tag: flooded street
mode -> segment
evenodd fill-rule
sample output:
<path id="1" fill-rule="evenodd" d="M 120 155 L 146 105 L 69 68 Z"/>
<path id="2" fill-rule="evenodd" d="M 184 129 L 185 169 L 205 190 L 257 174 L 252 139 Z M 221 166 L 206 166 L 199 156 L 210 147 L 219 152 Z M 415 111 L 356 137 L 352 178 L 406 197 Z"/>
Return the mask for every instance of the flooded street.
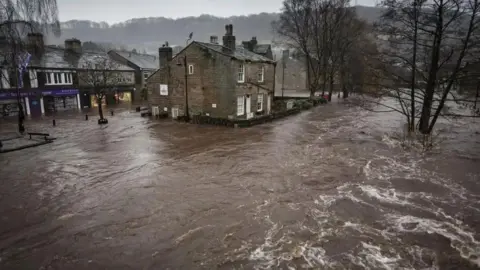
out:
<path id="1" fill-rule="evenodd" d="M 57 140 L 52 144 L 0 155 L 0 269 L 331 269 L 479 269 L 480 262 L 480 126 L 472 118 L 452 122 L 453 128 L 437 127 L 443 131 L 441 146 L 426 154 L 413 150 L 404 151 L 394 133 L 401 130 L 397 115 L 371 113 L 334 102 L 279 121 L 246 129 L 234 129 L 178 123 L 167 120 L 148 120 L 128 111 L 116 113 L 106 126 L 98 127 L 95 116 L 86 122 L 81 115 L 59 117 L 55 128 L 51 127 L 51 118 L 25 124 L 30 130 L 50 132 Z"/>

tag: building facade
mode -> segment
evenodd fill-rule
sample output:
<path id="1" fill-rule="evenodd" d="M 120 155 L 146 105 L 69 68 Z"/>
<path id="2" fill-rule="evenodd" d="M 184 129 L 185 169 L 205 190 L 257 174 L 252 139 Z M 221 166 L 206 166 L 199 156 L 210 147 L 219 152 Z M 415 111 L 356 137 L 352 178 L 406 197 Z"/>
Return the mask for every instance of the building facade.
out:
<path id="1" fill-rule="evenodd" d="M 247 119 L 271 113 L 271 105 L 275 84 L 275 62 L 272 60 L 247 49 L 242 46 L 237 47 L 232 25 L 226 25 L 226 35 L 223 38 L 223 45 L 218 44 L 216 38 L 212 37 L 210 43 L 193 41 L 173 58 L 172 53 L 172 48 L 165 46 L 159 49 L 160 69 L 147 79 L 147 85 L 149 92 L 149 104 L 153 111 L 162 111 L 167 112 L 171 118 L 186 115 L 187 105 L 190 116 L 195 115 L 204 115 L 217 118 L 234 119 Z"/>
<path id="2" fill-rule="evenodd" d="M 70 110 L 76 110 L 92 106 L 91 97 L 92 93 L 88 85 L 82 85 L 79 80 L 79 74 L 83 69 L 84 63 L 94 61 L 99 58 L 108 58 L 109 56 L 105 53 L 83 51 L 80 40 L 74 39 L 65 40 L 65 48 L 54 46 L 44 46 L 43 35 L 33 33 L 28 35 L 26 50 L 31 56 L 29 64 L 22 78 L 17 78 L 18 74 L 5 58 L 1 64 L 0 97 L 0 116 L 5 117 L 18 115 L 19 110 L 18 103 L 19 98 L 24 111 L 28 115 L 34 116 Z M 118 70 L 126 79 L 115 83 L 111 96 L 118 102 L 119 93 L 132 93 L 134 86 L 134 70 L 118 63 Z"/>
<path id="3" fill-rule="evenodd" d="M 142 54 L 135 52 L 133 52 L 112 50 L 107 53 L 112 57 L 112 58 L 121 63 L 135 70 L 135 89 L 133 99 L 139 102 L 146 98 L 142 91 L 147 88 L 146 82 L 147 78 L 159 69 L 159 64 L 158 57 L 154 55 Z"/>

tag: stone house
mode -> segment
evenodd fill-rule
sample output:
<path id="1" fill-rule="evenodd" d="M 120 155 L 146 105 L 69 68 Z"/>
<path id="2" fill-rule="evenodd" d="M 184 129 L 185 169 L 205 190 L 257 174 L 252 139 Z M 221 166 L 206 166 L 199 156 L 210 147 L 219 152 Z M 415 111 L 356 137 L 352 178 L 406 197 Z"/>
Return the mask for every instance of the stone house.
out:
<path id="1" fill-rule="evenodd" d="M 121 63 L 135 70 L 135 86 L 134 100 L 139 101 L 142 99 L 142 89 L 146 87 L 146 81 L 149 76 L 159 69 L 159 63 L 156 55 L 142 54 L 135 52 L 112 50 L 107 53 L 112 57 L 112 58 Z"/>
<path id="2" fill-rule="evenodd" d="M 255 53 L 270 59 L 273 60 L 273 54 L 271 44 L 258 44 L 257 38 L 255 37 L 251 37 L 253 38 L 249 41 L 243 41 L 242 44 L 244 48 L 254 52 Z"/>
<path id="3" fill-rule="evenodd" d="M 212 35 L 210 43 L 206 43 L 194 41 L 172 58 L 172 48 L 166 46 L 159 48 L 160 69 L 147 79 L 147 85 L 149 92 L 149 104 L 152 108 L 152 112 L 161 111 L 167 112 L 173 118 L 185 115 L 187 104 L 189 115 L 204 115 L 217 118 L 232 119 L 247 119 L 270 114 L 275 84 L 275 75 L 276 63 L 272 60 L 256 53 L 242 46 L 237 46 L 232 25 L 227 25 L 225 35 L 223 39 L 223 45 L 218 44 L 216 37 Z"/>

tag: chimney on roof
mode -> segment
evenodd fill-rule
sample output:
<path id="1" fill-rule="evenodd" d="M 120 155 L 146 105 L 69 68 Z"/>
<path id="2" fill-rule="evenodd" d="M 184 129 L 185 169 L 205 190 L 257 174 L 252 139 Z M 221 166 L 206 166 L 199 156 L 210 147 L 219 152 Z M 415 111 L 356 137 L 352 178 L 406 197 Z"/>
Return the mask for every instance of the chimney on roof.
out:
<path id="1" fill-rule="evenodd" d="M 168 64 L 172 59 L 173 54 L 173 50 L 172 47 L 168 46 L 168 43 L 167 43 L 163 45 L 159 49 L 159 67 L 162 68 L 167 66 Z"/>
<path id="2" fill-rule="evenodd" d="M 27 50 L 34 55 L 39 56 L 43 54 L 44 50 L 44 37 L 42 33 L 28 33 L 27 36 Z"/>
<path id="3" fill-rule="evenodd" d="M 233 25 L 231 24 L 225 26 L 226 32 L 224 36 L 223 37 L 223 46 L 229 49 L 233 52 L 235 50 L 236 42 L 236 38 L 233 34 Z"/>
<path id="4" fill-rule="evenodd" d="M 257 39 L 256 37 L 252 37 L 251 41 L 250 42 L 252 45 L 254 49 L 257 44 L 258 44 Z"/>
<path id="5" fill-rule="evenodd" d="M 210 36 L 210 43 L 214 44 L 218 44 L 218 36 Z"/>
<path id="6" fill-rule="evenodd" d="M 254 47 L 251 41 L 243 41 L 242 44 L 245 49 L 251 51 L 253 51 Z"/>
<path id="7" fill-rule="evenodd" d="M 65 45 L 65 49 L 67 53 L 71 53 L 80 54 L 82 53 L 82 45 L 81 41 L 75 38 L 71 38 L 73 39 L 66 39 L 64 43 Z"/>

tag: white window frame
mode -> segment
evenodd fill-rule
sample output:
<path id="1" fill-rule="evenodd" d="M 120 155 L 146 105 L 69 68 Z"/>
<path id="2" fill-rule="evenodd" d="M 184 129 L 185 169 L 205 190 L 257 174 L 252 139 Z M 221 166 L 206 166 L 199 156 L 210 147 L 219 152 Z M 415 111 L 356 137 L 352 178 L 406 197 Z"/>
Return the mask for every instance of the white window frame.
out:
<path id="1" fill-rule="evenodd" d="M 47 72 L 45 73 L 46 79 L 46 84 L 51 85 L 49 84 L 53 84 L 52 81 L 53 83 L 52 78 L 52 74 L 51 72 Z"/>
<path id="2" fill-rule="evenodd" d="M 72 72 L 63 72 L 49 71 L 45 71 L 44 73 L 46 78 L 45 85 L 69 85 L 73 84 Z"/>
<path id="3" fill-rule="evenodd" d="M 263 110 L 263 102 L 264 98 L 263 100 L 264 95 L 262 94 L 258 94 L 257 99 L 257 112 L 259 112 Z"/>
<path id="4" fill-rule="evenodd" d="M 263 83 L 264 81 L 264 74 L 265 70 L 263 65 L 259 70 L 258 74 L 257 75 L 257 81 Z"/>
<path id="5" fill-rule="evenodd" d="M 245 97 L 243 96 L 237 96 L 237 116 L 240 116 L 245 114 Z"/>
<path id="6" fill-rule="evenodd" d="M 245 66 L 242 62 L 238 67 L 237 74 L 237 82 L 240 83 L 244 83 L 245 81 Z"/>
<path id="7" fill-rule="evenodd" d="M 189 75 L 193 75 L 194 73 L 194 65 L 190 64 L 189 66 L 188 64 L 188 73 Z"/>

